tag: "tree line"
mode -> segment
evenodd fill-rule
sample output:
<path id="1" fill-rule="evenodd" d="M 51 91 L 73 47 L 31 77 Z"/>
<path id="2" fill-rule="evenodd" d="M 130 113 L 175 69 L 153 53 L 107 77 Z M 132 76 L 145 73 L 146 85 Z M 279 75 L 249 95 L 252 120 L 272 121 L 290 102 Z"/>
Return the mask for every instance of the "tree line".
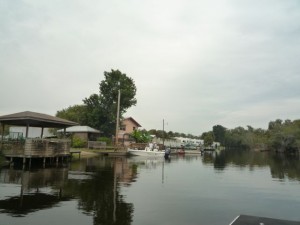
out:
<path id="1" fill-rule="evenodd" d="M 232 148 L 266 150 L 270 150 L 282 152 L 298 152 L 300 147 L 300 120 L 296 120 L 292 121 L 288 119 L 284 121 L 279 119 L 269 122 L 268 129 L 265 130 L 260 128 L 256 129 L 250 126 L 246 128 L 241 127 L 237 127 L 233 129 L 228 129 L 220 125 L 213 126 L 212 131 L 205 132 L 198 136 L 177 132 L 152 129 L 150 130 L 137 130 L 131 136 L 139 142 L 146 142 L 150 140 L 151 135 L 161 138 L 170 139 L 177 137 L 182 137 L 198 139 L 203 139 L 206 146 L 210 145 L 214 142 L 219 142 L 223 147 Z M 82 104 L 70 106 L 68 108 L 57 111 L 56 116 L 62 118 L 66 119 L 98 129 L 102 132 L 101 136 L 110 138 L 115 133 L 116 123 L 118 91 L 120 90 L 121 94 L 120 105 L 120 119 L 129 108 L 137 104 L 136 94 L 137 90 L 134 80 L 118 70 L 112 70 L 109 72 L 104 72 L 104 79 L 99 84 L 99 93 L 95 93 L 84 99 Z"/>
<path id="2" fill-rule="evenodd" d="M 260 128 L 256 129 L 248 125 L 246 129 L 242 127 L 237 127 L 233 129 L 228 129 L 220 125 L 214 125 L 212 131 L 204 133 L 202 136 L 206 137 L 209 136 L 215 141 L 220 142 L 222 146 L 230 148 L 252 149 L 261 151 L 268 150 L 279 152 L 294 153 L 299 152 L 300 148 L 300 120 L 296 120 L 292 121 L 288 119 L 284 121 L 280 119 L 274 121 L 270 121 L 266 130 Z"/>

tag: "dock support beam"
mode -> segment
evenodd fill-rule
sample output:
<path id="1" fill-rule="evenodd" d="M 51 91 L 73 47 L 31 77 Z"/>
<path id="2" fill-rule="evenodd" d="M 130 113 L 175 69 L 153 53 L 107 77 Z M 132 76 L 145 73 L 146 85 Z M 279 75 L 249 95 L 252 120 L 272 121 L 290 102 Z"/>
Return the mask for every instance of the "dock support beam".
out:
<path id="1" fill-rule="evenodd" d="M 26 158 L 24 156 L 23 158 L 23 169 L 25 169 L 26 162 Z"/>

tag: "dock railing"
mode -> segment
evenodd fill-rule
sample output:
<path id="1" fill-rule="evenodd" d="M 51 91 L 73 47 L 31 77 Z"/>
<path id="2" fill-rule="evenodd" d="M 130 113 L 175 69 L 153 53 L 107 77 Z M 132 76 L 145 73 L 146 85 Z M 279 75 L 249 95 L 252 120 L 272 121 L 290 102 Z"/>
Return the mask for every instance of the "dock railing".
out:
<path id="1" fill-rule="evenodd" d="M 30 138 L 20 140 L 7 140 L 2 142 L 1 147 L 3 155 L 7 157 L 52 157 L 69 155 L 70 151 L 71 141 L 68 139 L 54 139 Z"/>

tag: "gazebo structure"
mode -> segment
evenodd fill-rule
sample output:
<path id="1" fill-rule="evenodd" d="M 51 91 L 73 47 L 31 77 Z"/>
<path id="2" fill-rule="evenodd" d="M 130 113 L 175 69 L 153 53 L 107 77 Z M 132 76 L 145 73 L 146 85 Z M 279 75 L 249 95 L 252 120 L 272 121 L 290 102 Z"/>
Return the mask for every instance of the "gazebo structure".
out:
<path id="1" fill-rule="evenodd" d="M 1 146 L 1 150 L 4 156 L 12 161 L 15 158 L 23 158 L 23 163 L 25 164 L 27 158 L 31 164 L 31 159 L 36 158 L 43 158 L 44 164 L 47 158 L 56 158 L 57 162 L 59 157 L 69 157 L 70 153 L 70 145 L 71 141 L 68 139 L 46 138 L 48 139 L 43 138 L 44 128 L 61 128 L 65 129 L 70 126 L 78 125 L 77 123 L 63 119 L 48 115 L 29 111 L 24 112 L 16 113 L 3 116 L 0 116 L 0 121 L 2 128 Z M 5 125 L 14 126 L 21 126 L 26 127 L 26 131 L 25 138 L 11 139 L 4 139 L 4 131 Z M 38 127 L 42 128 L 40 138 L 28 138 L 28 132 L 30 127 Z"/>

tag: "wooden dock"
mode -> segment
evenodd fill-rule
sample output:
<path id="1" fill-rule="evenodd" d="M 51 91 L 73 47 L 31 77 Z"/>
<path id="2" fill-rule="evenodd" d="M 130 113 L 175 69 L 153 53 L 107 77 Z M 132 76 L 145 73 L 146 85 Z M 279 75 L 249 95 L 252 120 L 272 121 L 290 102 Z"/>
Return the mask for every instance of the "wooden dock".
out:
<path id="1" fill-rule="evenodd" d="M 46 161 L 58 163 L 60 161 L 66 161 L 70 156 L 70 145 L 71 141 L 68 139 L 52 139 L 32 138 L 28 138 L 23 140 L 3 141 L 1 143 L 1 151 L 5 158 L 9 160 L 12 165 L 14 161 L 20 161 L 17 159 L 22 159 L 24 167 L 27 162 L 29 162 L 29 166 L 31 166 L 31 160 L 41 159 L 43 160 L 43 164 L 45 167 Z"/>

